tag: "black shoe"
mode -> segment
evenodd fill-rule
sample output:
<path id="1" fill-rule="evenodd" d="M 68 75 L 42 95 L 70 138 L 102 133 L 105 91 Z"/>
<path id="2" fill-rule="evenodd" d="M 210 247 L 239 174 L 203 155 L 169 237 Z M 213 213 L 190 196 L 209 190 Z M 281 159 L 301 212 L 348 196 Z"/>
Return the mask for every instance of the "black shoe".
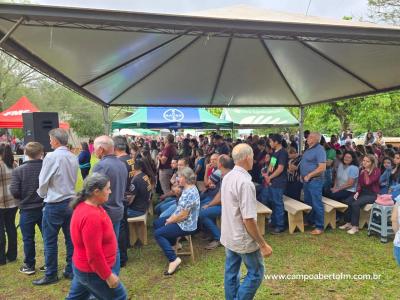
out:
<path id="1" fill-rule="evenodd" d="M 33 284 L 38 286 L 51 284 L 55 283 L 59 281 L 59 279 L 57 275 L 55 275 L 51 277 L 44 276 L 43 278 L 36 280 L 35 280 L 32 282 Z"/>
<path id="2" fill-rule="evenodd" d="M 44 272 L 46 271 L 47 267 L 44 265 L 40 267 L 39 270 L 39 271 Z"/>
<path id="3" fill-rule="evenodd" d="M 72 280 L 73 278 L 73 273 L 65 272 L 64 270 L 63 275 L 63 276 L 65 279 Z"/>
<path id="4" fill-rule="evenodd" d="M 281 234 L 285 231 L 284 229 L 274 228 L 271 232 L 272 235 L 277 235 Z"/>
<path id="5" fill-rule="evenodd" d="M 19 272 L 20 272 L 24 274 L 30 275 L 35 274 L 36 270 L 35 272 L 35 267 L 30 267 L 26 264 L 25 264 L 20 267 Z"/>

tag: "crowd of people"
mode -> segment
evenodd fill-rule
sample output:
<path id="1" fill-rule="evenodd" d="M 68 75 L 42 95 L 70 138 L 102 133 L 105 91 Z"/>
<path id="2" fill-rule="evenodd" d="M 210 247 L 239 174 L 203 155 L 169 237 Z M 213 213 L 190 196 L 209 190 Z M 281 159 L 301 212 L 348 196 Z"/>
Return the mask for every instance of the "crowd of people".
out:
<path id="1" fill-rule="evenodd" d="M 322 196 L 346 203 L 349 207 L 343 217 L 343 224 L 339 227 L 351 234 L 357 233 L 361 207 L 374 202 L 380 194 L 400 193 L 400 153 L 398 148 L 385 144 L 383 139 L 366 137 L 368 144 L 355 146 L 347 138 L 342 145 L 334 134 L 328 141 L 318 132 L 305 132 L 305 150 L 300 152 L 298 138 L 283 134 L 273 134 L 263 137 L 252 135 L 243 140 L 233 140 L 214 133 L 209 136 L 175 138 L 172 134 L 158 140 L 139 138 L 101 136 L 84 144 L 78 157 L 68 149 L 68 134 L 59 127 L 48 132 L 53 151 L 45 155 L 42 145 L 33 141 L 25 145 L 24 152 L 27 159 L 21 166 L 16 167 L 10 145 L 6 143 L 0 144 L 0 181 L 2 185 L 0 207 L 0 265 L 17 259 L 17 234 L 15 226 L 16 212 L 20 209 L 19 223 L 24 243 L 24 262 L 19 271 L 28 275 L 36 273 L 35 225 L 40 229 L 43 237 L 45 265 L 38 268 L 45 273 L 42 278 L 32 281 L 36 286 L 58 282 L 58 234 L 61 228 L 65 239 L 66 262 L 62 276 L 73 281 L 67 299 L 126 299 L 126 289 L 119 279 L 120 268 L 127 266 L 129 246 L 141 247 L 140 240 L 134 246 L 129 243 L 128 218 L 145 215 L 155 200 L 154 238 L 169 262 L 164 274 L 169 277 L 177 271 L 182 261 L 176 254 L 187 235 L 199 234 L 201 239 L 208 241 L 205 249 L 212 250 L 222 245 L 226 248 L 225 277 L 225 294 L 227 299 L 252 299 L 262 281 L 264 274 L 263 257 L 271 256 L 272 250 L 258 231 L 256 204 L 258 200 L 273 210 L 268 229 L 272 234 L 283 234 L 287 226 L 283 200 L 284 195 L 310 205 L 313 209 L 306 216 L 306 225 L 315 227 L 310 234 L 317 236 L 324 233 L 324 210 Z M 393 214 L 393 227 L 397 232 L 395 240 L 395 256 L 400 265 L 400 235 L 398 228 L 400 214 L 396 205 Z M 85 180 L 79 193 L 74 192 L 79 171 Z M 242 261 L 249 271 L 241 284 L 239 275 Z M 91 159 L 93 153 L 99 160 L 92 168 Z"/>

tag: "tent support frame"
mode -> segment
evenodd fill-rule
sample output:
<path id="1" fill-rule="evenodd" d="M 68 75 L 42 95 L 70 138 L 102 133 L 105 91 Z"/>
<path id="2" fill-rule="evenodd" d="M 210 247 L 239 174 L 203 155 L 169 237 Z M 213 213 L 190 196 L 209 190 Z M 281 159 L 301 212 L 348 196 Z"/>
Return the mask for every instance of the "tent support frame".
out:
<path id="1" fill-rule="evenodd" d="M 104 127 L 104 132 L 106 136 L 110 135 L 110 124 L 109 111 L 109 107 L 103 107 L 103 111 Z"/>
<path id="2" fill-rule="evenodd" d="M 25 19 L 26 18 L 22 16 L 10 29 L 3 37 L 0 41 L 0 46 L 6 41 L 19 26 L 20 25 L 22 24 Z"/>
<path id="3" fill-rule="evenodd" d="M 303 149 L 303 145 L 304 131 L 304 106 L 300 106 L 300 112 L 299 129 L 299 144 L 298 148 L 299 154 L 302 153 Z"/>

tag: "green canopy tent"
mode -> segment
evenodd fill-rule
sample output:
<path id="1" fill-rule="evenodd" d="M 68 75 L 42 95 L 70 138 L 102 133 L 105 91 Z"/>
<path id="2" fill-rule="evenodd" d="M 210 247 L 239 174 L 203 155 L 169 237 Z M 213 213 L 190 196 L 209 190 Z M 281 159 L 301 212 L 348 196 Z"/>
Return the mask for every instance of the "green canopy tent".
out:
<path id="1" fill-rule="evenodd" d="M 182 108 L 170 107 L 140 107 L 130 116 L 126 118 L 112 122 L 112 129 L 133 128 L 147 128 L 154 129 L 159 128 L 176 130 L 181 128 L 188 129 L 219 129 L 226 128 L 230 129 L 232 126 L 232 122 L 223 120 L 213 115 L 203 108 L 194 108 L 186 107 Z"/>
<path id="2" fill-rule="evenodd" d="M 278 108 L 274 107 L 266 108 L 243 107 L 241 108 L 224 108 L 220 117 L 222 119 L 228 121 L 233 122 L 235 128 L 257 128 L 273 126 L 298 126 L 299 124 L 298 120 L 285 108 Z"/>

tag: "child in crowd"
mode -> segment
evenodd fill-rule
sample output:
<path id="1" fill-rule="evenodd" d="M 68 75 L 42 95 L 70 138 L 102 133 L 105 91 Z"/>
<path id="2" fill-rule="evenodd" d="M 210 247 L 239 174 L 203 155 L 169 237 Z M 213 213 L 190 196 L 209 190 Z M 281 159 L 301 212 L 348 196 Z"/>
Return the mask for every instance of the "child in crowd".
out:
<path id="1" fill-rule="evenodd" d="M 42 168 L 42 160 L 44 149 L 40 143 L 36 142 L 29 142 L 25 147 L 25 156 L 27 157 L 27 161 L 22 165 L 13 170 L 10 187 L 10 191 L 14 198 L 17 199 L 20 210 L 20 228 L 22 233 L 24 246 L 24 253 L 25 257 L 24 262 L 19 271 L 22 273 L 30 275 L 35 273 L 35 253 L 35 225 L 39 226 L 40 232 L 42 229 L 42 216 L 43 200 L 36 192 L 39 186 L 39 175 Z"/>

